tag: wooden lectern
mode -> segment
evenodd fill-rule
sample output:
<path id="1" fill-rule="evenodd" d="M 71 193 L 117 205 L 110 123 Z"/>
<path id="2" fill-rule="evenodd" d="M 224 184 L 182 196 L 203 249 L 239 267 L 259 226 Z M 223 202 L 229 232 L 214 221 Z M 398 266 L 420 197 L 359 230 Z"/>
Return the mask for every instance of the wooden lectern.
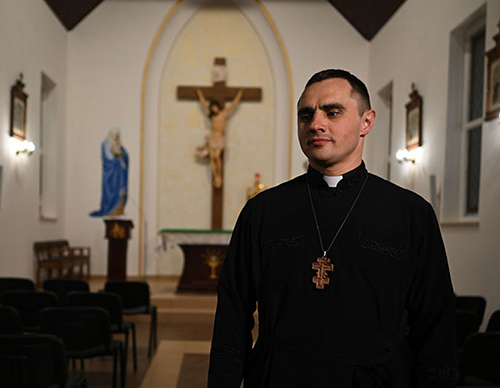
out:
<path id="1" fill-rule="evenodd" d="M 128 240 L 131 235 L 131 229 L 133 228 L 133 224 L 131 220 L 111 219 L 105 219 L 106 229 L 106 237 L 108 240 L 108 279 L 119 280 L 126 280 L 126 275 L 127 252 Z"/>

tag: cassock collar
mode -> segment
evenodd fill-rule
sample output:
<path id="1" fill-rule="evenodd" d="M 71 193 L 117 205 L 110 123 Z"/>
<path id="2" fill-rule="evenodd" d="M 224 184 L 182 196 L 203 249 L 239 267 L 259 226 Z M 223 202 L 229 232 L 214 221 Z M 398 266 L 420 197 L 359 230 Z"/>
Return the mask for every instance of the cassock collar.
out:
<path id="1" fill-rule="evenodd" d="M 365 165 L 363 160 L 360 165 L 356 168 L 342 175 L 342 180 L 338 184 L 336 188 L 329 188 L 328 185 L 323 178 L 323 174 L 319 172 L 309 165 L 307 173 L 307 177 L 312 187 L 322 190 L 327 189 L 330 191 L 342 191 L 351 187 L 355 186 L 359 184 L 363 181 L 366 176 L 368 172 Z"/>

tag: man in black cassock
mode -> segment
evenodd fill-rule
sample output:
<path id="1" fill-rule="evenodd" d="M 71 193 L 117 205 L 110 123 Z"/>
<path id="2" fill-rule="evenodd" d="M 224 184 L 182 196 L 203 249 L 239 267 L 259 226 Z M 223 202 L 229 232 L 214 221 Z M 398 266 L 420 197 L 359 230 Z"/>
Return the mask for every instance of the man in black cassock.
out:
<path id="1" fill-rule="evenodd" d="M 298 135 L 301 147 L 309 161 L 308 173 L 261 193 L 247 202 L 238 219 L 219 280 L 218 299 L 209 368 L 209 388 L 239 388 L 243 379 L 245 388 L 306 388 L 310 387 L 361 388 L 444 388 L 455 386 L 455 336 L 454 295 L 445 251 L 438 223 L 430 204 L 418 195 L 367 172 L 362 156 L 364 137 L 371 131 L 375 118 L 366 87 L 359 79 L 344 70 L 324 70 L 314 75 L 308 82 L 298 104 Z M 259 337 L 252 348 L 255 306 L 258 306 Z"/>

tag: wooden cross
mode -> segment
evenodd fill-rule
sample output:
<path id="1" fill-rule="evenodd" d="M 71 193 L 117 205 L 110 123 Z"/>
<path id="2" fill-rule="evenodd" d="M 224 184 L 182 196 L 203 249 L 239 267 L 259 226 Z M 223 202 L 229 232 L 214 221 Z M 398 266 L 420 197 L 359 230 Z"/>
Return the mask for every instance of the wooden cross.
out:
<path id="1" fill-rule="evenodd" d="M 177 91 L 177 98 L 182 99 L 199 99 L 197 90 L 201 90 L 204 97 L 208 100 L 213 100 L 217 102 L 223 110 L 226 101 L 234 100 L 240 90 L 244 91 L 240 101 L 261 101 L 262 89 L 255 87 L 251 88 L 241 87 L 226 87 L 226 62 L 225 58 L 215 58 L 212 73 L 213 86 L 178 86 Z M 212 212 L 211 229 L 222 229 L 223 201 L 223 186 L 218 187 L 212 186 Z M 221 158 L 224 158 L 222 153 Z"/>
<path id="2" fill-rule="evenodd" d="M 325 257 L 318 257 L 316 262 L 312 263 L 312 269 L 317 271 L 315 276 L 313 277 L 312 282 L 316 284 L 316 289 L 324 289 L 324 286 L 330 284 L 330 279 L 328 276 L 327 271 L 334 271 L 334 264 L 330 263 L 330 259 Z"/>

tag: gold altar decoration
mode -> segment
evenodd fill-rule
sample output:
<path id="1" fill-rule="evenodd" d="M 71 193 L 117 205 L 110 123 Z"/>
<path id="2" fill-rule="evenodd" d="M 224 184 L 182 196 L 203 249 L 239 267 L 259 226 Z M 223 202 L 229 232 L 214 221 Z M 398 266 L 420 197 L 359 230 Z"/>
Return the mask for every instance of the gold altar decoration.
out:
<path id="1" fill-rule="evenodd" d="M 247 200 L 254 197 L 255 196 L 265 189 L 265 187 L 263 183 L 261 183 L 260 178 L 260 174 L 256 173 L 254 177 L 254 182 L 253 186 L 247 189 Z"/>
<path id="2" fill-rule="evenodd" d="M 205 259 L 204 261 L 210 268 L 211 272 L 209 278 L 210 279 L 218 279 L 217 269 L 223 262 L 224 258 L 224 254 L 221 249 L 213 248 L 207 248 L 201 256 Z"/>

